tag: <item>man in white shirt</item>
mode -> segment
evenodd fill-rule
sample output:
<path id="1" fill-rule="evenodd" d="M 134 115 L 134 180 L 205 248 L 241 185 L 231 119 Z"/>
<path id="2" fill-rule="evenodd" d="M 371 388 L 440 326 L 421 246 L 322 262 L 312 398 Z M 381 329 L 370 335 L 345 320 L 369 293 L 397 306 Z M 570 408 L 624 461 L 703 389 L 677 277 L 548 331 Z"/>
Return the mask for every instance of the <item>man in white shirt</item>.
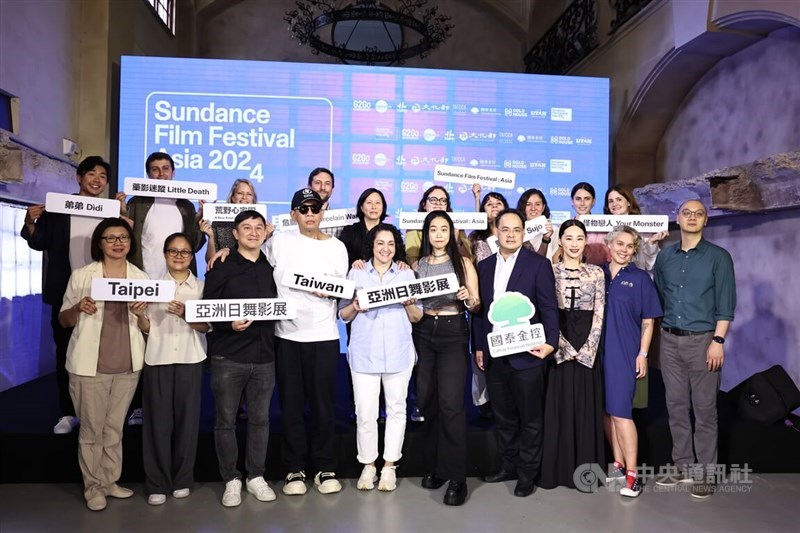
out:
<path id="1" fill-rule="evenodd" d="M 310 275 L 323 275 L 345 278 L 348 270 L 348 256 L 345 246 L 341 241 L 322 232 L 319 227 L 323 214 L 323 201 L 318 193 L 305 187 L 294 194 L 291 204 L 291 217 L 299 225 L 297 230 L 279 232 L 265 243 L 265 252 L 268 260 L 275 267 L 274 276 L 279 297 L 294 301 L 298 310 L 297 319 L 278 321 L 275 326 L 277 341 L 277 381 L 282 410 L 283 431 L 282 459 L 289 473 L 282 492 L 287 495 L 300 495 L 306 493 L 305 472 L 307 458 L 316 473 L 314 483 L 322 494 L 340 492 L 341 486 L 335 475 L 336 463 L 334 421 L 334 404 L 337 362 L 339 357 L 339 335 L 336 321 L 337 301 L 321 294 L 301 291 L 285 286 L 282 282 L 285 274 L 300 272 Z M 310 405 L 313 424 L 309 451 L 304 422 L 304 406 L 307 400 Z"/>
<path id="2" fill-rule="evenodd" d="M 323 167 L 318 167 L 311 171 L 307 182 L 308 187 L 319 195 L 323 204 L 322 208 L 324 212 L 330 208 L 330 201 L 335 185 L 335 178 L 333 172 Z M 334 237 L 339 238 L 343 230 L 343 226 L 337 226 L 320 230 L 324 233 Z"/>

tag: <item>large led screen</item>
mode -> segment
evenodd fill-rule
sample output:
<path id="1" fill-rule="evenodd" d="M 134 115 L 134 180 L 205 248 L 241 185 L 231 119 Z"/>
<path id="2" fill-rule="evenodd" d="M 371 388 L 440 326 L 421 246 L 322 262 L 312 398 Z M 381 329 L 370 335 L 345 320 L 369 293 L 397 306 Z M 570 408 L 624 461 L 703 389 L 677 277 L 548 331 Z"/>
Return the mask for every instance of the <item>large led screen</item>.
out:
<path id="1" fill-rule="evenodd" d="M 425 69 L 247 61 L 140 57 L 122 58 L 120 117 L 119 177 L 144 177 L 144 159 L 153 151 L 166 151 L 174 157 L 177 169 L 175 179 L 217 182 L 221 201 L 236 178 L 248 178 L 255 183 L 259 200 L 272 204 L 270 215 L 284 213 L 292 192 L 305 184 L 310 170 L 318 166 L 332 169 L 337 179 L 331 207 L 352 207 L 362 190 L 372 186 L 384 191 L 392 215 L 399 210 L 416 210 L 421 194 L 433 181 L 436 164 L 515 173 L 514 189 L 498 189 L 514 204 L 522 191 L 533 186 L 544 191 L 553 210 L 569 211 L 569 189 L 580 180 L 594 184 L 600 201 L 608 183 L 609 84 L 607 79 Z M 454 210 L 475 210 L 470 186 L 464 183 L 441 183 L 452 193 Z"/>

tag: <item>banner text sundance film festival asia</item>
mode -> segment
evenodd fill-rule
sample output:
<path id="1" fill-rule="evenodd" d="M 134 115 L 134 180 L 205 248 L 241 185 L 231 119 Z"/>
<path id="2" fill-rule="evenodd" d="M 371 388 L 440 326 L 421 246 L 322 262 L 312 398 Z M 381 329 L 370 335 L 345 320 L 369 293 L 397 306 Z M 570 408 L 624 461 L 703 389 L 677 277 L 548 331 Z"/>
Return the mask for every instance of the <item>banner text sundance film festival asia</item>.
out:
<path id="1" fill-rule="evenodd" d="M 195 170 L 220 170 L 245 172 L 249 178 L 260 182 L 263 178 L 263 163 L 254 160 L 251 150 L 278 149 L 295 149 L 295 129 L 273 130 L 270 125 L 273 118 L 269 108 L 258 106 L 222 106 L 213 101 L 203 105 L 177 105 L 163 98 L 155 102 L 154 109 L 153 142 L 157 148 L 171 153 L 177 168 L 189 168 Z M 184 146 L 183 151 L 173 152 L 169 147 Z"/>

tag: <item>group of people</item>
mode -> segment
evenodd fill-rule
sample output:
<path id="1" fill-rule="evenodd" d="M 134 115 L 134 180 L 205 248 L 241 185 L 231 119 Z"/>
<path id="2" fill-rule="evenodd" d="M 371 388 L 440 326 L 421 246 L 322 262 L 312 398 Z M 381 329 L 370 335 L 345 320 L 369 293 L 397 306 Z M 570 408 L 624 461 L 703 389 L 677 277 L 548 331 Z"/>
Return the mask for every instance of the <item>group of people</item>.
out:
<path id="1" fill-rule="evenodd" d="M 289 496 L 307 492 L 306 471 L 314 473 L 313 484 L 321 494 L 340 492 L 333 425 L 339 345 L 337 318 L 349 324 L 348 356 L 357 424 L 357 460 L 364 466 L 356 488 L 394 491 L 405 437 L 409 385 L 414 383 L 427 473 L 421 486 L 435 490 L 448 483 L 443 503 L 462 506 L 468 496 L 464 390 L 473 362 L 472 398 L 494 418 L 500 469 L 482 478 L 489 483 L 516 479 L 515 496 L 526 497 L 540 487 L 573 486 L 577 466 L 605 462 L 605 437 L 614 453 L 607 477 L 623 480 L 621 494 L 634 498 L 643 491 L 637 471 L 637 432 L 631 416 L 636 382 L 647 375 L 647 357 L 657 318 L 663 315 L 661 356 L 678 477 L 660 476 L 659 485 L 691 481 L 690 466 L 699 462 L 711 469 L 716 461 L 716 400 L 725 336 L 736 305 L 732 263 L 727 252 L 701 238 L 708 215 L 701 201 L 688 200 L 677 211 L 681 240 L 658 253 L 666 232 L 644 236 L 624 225 L 607 234 L 589 233 L 576 216 L 591 213 L 596 193 L 589 183 L 579 183 L 571 191 L 576 218 L 553 226 L 545 195 L 535 188 L 524 192 L 514 210 L 503 195 L 473 187 L 477 209 L 487 214 L 489 228 L 466 234 L 453 225 L 449 191 L 435 184 L 423 193 L 418 211 L 427 212 L 422 229 L 402 232 L 385 221 L 388 206 L 380 189 L 367 189 L 357 201 L 357 224 L 324 230 L 319 227 L 335 187 L 334 172 L 319 167 L 292 197 L 290 216 L 298 228 L 279 232 L 256 210 L 241 211 L 232 223 L 209 222 L 186 200 L 118 196 L 121 217 L 98 220 L 47 212 L 42 205 L 29 207 L 22 234 L 32 248 L 49 252 L 44 301 L 52 306 L 62 415 L 53 431 L 66 434 L 79 424 L 79 459 L 88 509 L 102 510 L 108 497 L 127 498 L 133 492 L 118 485 L 122 459 L 122 430 L 141 375 L 145 490 L 151 505 L 189 496 L 193 483 L 203 366 L 209 367 L 215 404 L 214 439 L 227 508 L 241 504 L 243 487 L 262 502 L 277 499 L 264 477 L 272 393 L 277 385 L 282 414 L 281 457 L 287 473 L 281 492 Z M 353 280 L 358 290 L 450 274 L 459 281 L 456 292 L 375 307 L 363 307 L 358 299 L 304 291 L 284 283 L 289 274 L 299 273 Z M 544 326 L 544 343 L 525 352 L 492 358 L 486 336 L 500 328 L 490 318 L 492 303 L 511 290 L 525 296 L 536 310 L 526 321 Z M 297 306 L 296 319 L 187 323 L 184 302 L 196 299 L 245 300 L 251 298 L 282 298 Z M 170 303 L 102 302 L 91 298 L 92 278 L 171 279 L 178 288 Z M 79 195 L 101 196 L 107 184 L 110 165 L 94 155 L 78 165 Z M 631 192 L 615 185 L 606 193 L 604 211 L 610 214 L 639 214 Z M 175 171 L 171 156 L 156 151 L 144 163 L 149 179 L 172 179 Z M 237 469 L 236 415 L 243 402 L 247 409 L 246 476 Z M 256 190 L 248 180 L 236 180 L 227 199 L 229 203 L 256 203 Z M 206 242 L 210 271 L 199 281 L 194 258 Z M 525 222 L 545 215 L 545 232 L 526 241 Z M 379 465 L 378 418 L 382 390 L 386 421 L 382 460 Z M 704 478 L 693 483 L 692 496 L 706 497 L 714 492 L 713 479 Z M 310 436 L 306 431 L 306 404 L 310 411 Z"/>

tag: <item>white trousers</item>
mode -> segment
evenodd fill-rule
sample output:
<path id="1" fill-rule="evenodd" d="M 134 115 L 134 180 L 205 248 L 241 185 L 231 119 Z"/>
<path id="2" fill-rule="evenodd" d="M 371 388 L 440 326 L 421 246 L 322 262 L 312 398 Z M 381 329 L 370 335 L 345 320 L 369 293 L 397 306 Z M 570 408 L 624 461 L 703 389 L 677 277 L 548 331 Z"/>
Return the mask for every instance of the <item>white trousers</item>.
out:
<path id="1" fill-rule="evenodd" d="M 404 371 L 396 373 L 373 374 L 359 373 L 351 370 L 357 421 L 357 460 L 362 464 L 371 464 L 378 458 L 378 424 L 380 388 L 383 383 L 385 402 L 386 420 L 383 457 L 385 461 L 397 462 L 401 457 L 406 425 L 406 401 L 408 385 L 413 367 L 413 364 Z"/>

